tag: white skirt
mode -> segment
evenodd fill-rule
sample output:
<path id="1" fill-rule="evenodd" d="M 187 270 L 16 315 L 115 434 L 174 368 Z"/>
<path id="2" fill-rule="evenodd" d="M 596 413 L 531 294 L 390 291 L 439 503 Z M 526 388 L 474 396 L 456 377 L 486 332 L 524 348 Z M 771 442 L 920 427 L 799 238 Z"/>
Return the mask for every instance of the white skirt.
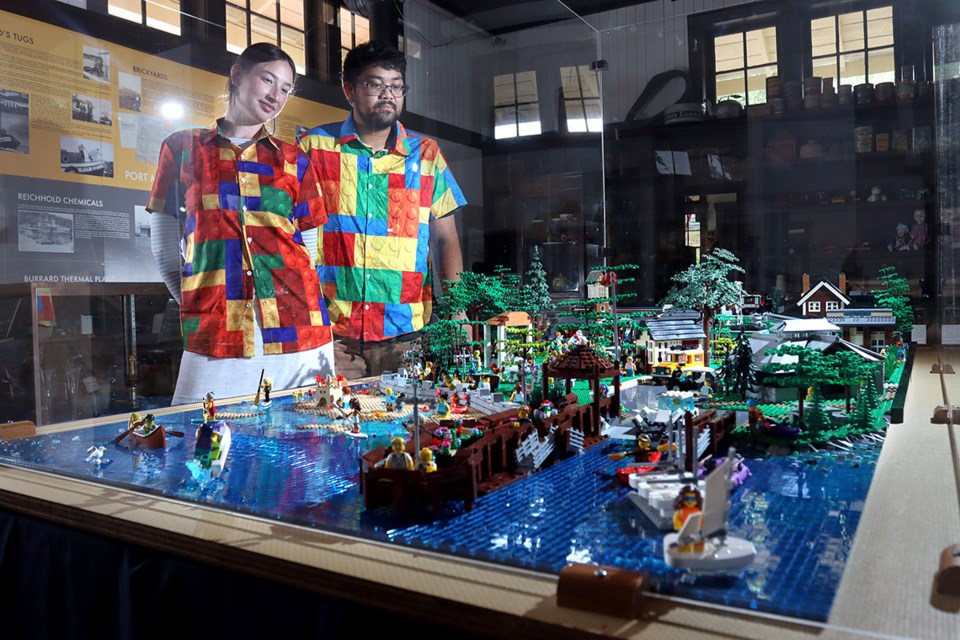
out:
<path id="1" fill-rule="evenodd" d="M 265 377 L 272 378 L 272 389 L 276 391 L 314 385 L 317 375 L 335 374 L 333 342 L 311 350 L 292 353 L 265 355 L 258 313 L 255 331 L 255 355 L 251 358 L 216 358 L 187 351 L 183 351 L 177 383 L 172 405 L 177 405 L 200 402 L 207 393 L 212 391 L 217 399 L 256 394 L 262 370 Z"/>

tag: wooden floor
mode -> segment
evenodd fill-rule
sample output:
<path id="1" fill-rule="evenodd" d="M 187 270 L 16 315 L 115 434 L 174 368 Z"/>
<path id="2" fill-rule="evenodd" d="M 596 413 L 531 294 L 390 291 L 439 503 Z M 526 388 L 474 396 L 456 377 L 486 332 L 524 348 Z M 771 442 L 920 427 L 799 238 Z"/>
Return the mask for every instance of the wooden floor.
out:
<path id="1" fill-rule="evenodd" d="M 0 508 L 19 511 L 130 542 L 143 544 L 198 560 L 216 558 L 217 563 L 326 595 L 371 604 L 401 613 L 429 610 L 432 620 L 475 632 L 479 629 L 498 637 L 561 638 L 597 634 L 621 638 L 845 638 L 874 637 L 960 638 L 960 601 L 934 598 L 932 588 L 941 549 L 960 540 L 960 509 L 946 426 L 929 424 L 934 408 L 942 402 L 939 377 L 928 373 L 937 353 L 928 349 L 918 352 L 908 393 L 904 424 L 891 426 L 861 518 L 852 552 L 827 626 L 753 616 L 703 605 L 648 598 L 642 619 L 621 619 L 560 608 L 556 604 L 557 578 L 355 539 L 237 515 L 188 504 L 0 465 Z M 954 405 L 960 398 L 960 376 L 946 376 Z M 942 355 L 960 373 L 960 348 Z"/>

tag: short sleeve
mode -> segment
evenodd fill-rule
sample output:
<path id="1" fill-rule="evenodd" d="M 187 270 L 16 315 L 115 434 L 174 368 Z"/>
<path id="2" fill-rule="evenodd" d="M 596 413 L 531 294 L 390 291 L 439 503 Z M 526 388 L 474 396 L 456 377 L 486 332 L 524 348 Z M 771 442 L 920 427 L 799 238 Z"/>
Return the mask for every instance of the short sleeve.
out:
<path id="1" fill-rule="evenodd" d="M 179 202 L 179 185 L 180 181 L 179 164 L 176 159 L 174 147 L 171 143 L 172 137 L 164 140 L 161 146 L 157 168 L 154 181 L 146 207 L 150 213 L 163 212 L 178 217 L 177 207 Z"/>
<path id="2" fill-rule="evenodd" d="M 434 163 L 433 188 L 431 211 L 434 218 L 440 218 L 454 211 L 467 204 L 465 198 L 448 165 L 442 152 L 437 147 L 436 158 Z"/>
<path id="3" fill-rule="evenodd" d="M 299 192 L 294 216 L 299 229 L 303 231 L 319 227 L 327 222 L 327 213 L 323 198 L 321 197 L 319 185 L 313 164 L 302 151 L 297 154 L 297 175 L 299 183 Z"/>

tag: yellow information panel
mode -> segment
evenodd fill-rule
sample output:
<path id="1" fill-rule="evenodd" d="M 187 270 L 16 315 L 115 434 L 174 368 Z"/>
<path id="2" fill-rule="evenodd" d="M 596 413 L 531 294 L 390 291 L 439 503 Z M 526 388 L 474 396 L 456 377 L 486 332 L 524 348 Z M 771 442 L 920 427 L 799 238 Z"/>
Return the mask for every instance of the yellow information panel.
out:
<path id="1" fill-rule="evenodd" d="M 18 229 L 0 249 L 0 281 L 153 281 L 159 278 L 149 256 L 149 216 L 144 209 L 163 138 L 180 129 L 208 126 L 225 111 L 226 76 L 211 73 L 6 12 L 0 12 L 0 63 L 5 72 L 0 79 L 0 203 L 7 229 Z M 312 126 L 344 118 L 344 110 L 293 97 L 275 124 L 275 134 L 293 142 L 297 125 Z"/>

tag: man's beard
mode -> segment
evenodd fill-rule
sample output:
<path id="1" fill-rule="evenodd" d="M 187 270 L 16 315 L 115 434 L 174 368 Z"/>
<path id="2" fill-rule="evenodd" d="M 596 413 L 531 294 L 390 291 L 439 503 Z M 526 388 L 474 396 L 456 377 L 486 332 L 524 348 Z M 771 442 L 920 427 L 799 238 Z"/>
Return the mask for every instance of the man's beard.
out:
<path id="1" fill-rule="evenodd" d="M 399 117 L 399 111 L 395 103 L 378 103 L 374 108 L 375 110 L 371 114 L 369 123 L 374 129 L 379 130 L 387 129 L 393 127 Z M 393 105 L 393 110 L 376 110 L 382 104 L 389 104 Z"/>

